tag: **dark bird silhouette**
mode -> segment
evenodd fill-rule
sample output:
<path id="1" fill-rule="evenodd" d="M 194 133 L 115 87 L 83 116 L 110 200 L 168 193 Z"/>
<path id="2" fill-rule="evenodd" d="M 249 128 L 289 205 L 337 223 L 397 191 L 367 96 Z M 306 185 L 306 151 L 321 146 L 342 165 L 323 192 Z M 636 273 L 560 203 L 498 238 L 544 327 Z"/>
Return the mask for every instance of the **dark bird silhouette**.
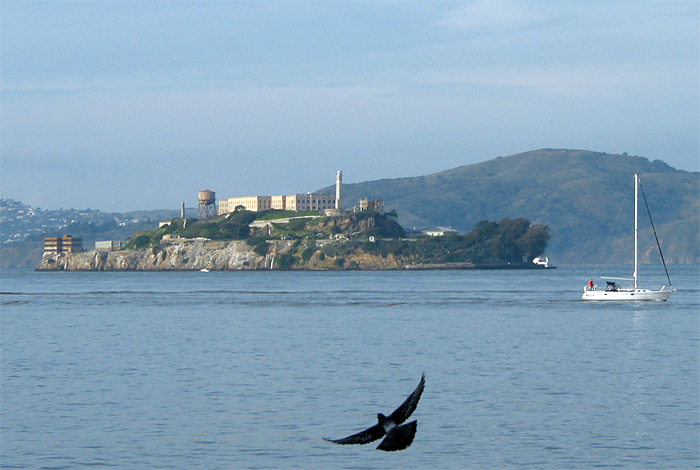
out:
<path id="1" fill-rule="evenodd" d="M 409 418 L 416 408 L 425 386 L 425 375 L 423 374 L 417 387 L 395 411 L 388 417 L 380 413 L 377 416 L 378 420 L 377 424 L 365 430 L 341 439 L 323 439 L 338 444 L 365 444 L 386 436 L 376 449 L 386 451 L 395 451 L 402 450 L 411 445 L 415 436 L 417 428 L 417 420 L 401 425 Z"/>

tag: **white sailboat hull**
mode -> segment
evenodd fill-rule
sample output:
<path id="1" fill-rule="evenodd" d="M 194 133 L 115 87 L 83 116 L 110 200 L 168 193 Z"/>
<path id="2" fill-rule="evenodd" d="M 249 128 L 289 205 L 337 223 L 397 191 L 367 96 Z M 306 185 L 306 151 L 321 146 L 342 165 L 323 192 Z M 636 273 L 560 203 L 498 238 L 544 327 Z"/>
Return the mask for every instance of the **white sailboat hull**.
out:
<path id="1" fill-rule="evenodd" d="M 620 289 L 616 291 L 610 291 L 591 289 L 587 287 L 583 292 L 582 300 L 591 301 L 666 301 L 675 290 L 663 288 L 659 290 L 653 290 L 637 288 L 638 289 Z"/>
<path id="2" fill-rule="evenodd" d="M 584 287 L 584 292 L 582 298 L 585 301 L 666 301 L 676 289 L 664 286 L 658 290 L 643 289 L 638 287 L 638 204 L 639 178 L 636 173 L 634 176 L 634 270 L 632 279 L 618 278 L 603 278 L 606 279 L 621 279 L 627 281 L 633 281 L 633 287 L 618 287 L 615 282 L 607 282 L 607 287 L 603 290 L 598 290 L 591 279 L 588 286 Z M 650 222 L 652 216 L 649 214 Z"/>

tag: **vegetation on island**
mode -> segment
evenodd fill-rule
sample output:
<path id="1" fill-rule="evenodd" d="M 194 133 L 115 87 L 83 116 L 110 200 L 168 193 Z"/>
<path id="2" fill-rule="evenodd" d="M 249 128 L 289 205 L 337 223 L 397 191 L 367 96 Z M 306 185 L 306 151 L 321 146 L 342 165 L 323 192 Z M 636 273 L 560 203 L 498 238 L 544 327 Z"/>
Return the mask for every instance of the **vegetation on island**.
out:
<path id="1" fill-rule="evenodd" d="M 380 237 L 406 237 L 404 230 L 396 221 L 396 212 L 383 214 L 367 211 L 341 217 L 325 217 L 316 212 L 298 212 L 273 210 L 255 212 L 244 210 L 238 210 L 230 214 L 209 219 L 173 219 L 167 224 L 154 231 L 140 232 L 134 235 L 124 249 L 129 250 L 138 250 L 159 244 L 163 239 L 174 238 L 192 239 L 201 238 L 212 240 L 247 240 L 253 247 L 261 241 L 280 239 L 326 239 L 331 238 L 342 239 L 373 236 Z"/>
<path id="2" fill-rule="evenodd" d="M 381 256 L 385 258 L 390 256 L 403 258 L 411 263 L 437 264 L 460 263 L 487 264 L 511 264 L 526 263 L 545 251 L 549 237 L 548 227 L 531 223 L 526 218 L 504 219 L 499 222 L 482 221 L 470 232 L 462 235 L 454 234 L 433 237 L 429 236 L 408 239 L 402 238 L 366 240 L 357 240 L 347 243 L 330 246 L 325 249 L 326 254 L 340 259 L 358 251 Z"/>
<path id="3" fill-rule="evenodd" d="M 324 216 L 317 213 L 289 213 L 273 210 L 258 212 L 240 210 L 227 215 L 205 220 L 187 219 L 174 219 L 156 231 L 134 234 L 125 250 L 141 250 L 150 249 L 155 253 L 164 253 L 162 244 L 184 239 L 229 240 L 245 240 L 254 252 L 261 256 L 274 255 L 276 269 L 306 268 L 322 265 L 330 269 L 351 269 L 359 267 L 357 257 L 370 256 L 400 260 L 400 265 L 465 263 L 480 264 L 512 264 L 525 263 L 544 252 L 549 238 L 549 230 L 547 226 L 532 223 L 524 218 L 504 219 L 499 222 L 481 221 L 467 234 L 453 234 L 437 237 L 423 235 L 409 237 L 397 221 L 397 212 L 381 213 L 365 211 L 345 216 Z M 278 253 L 274 244 L 284 240 L 288 242 L 285 249 Z"/>

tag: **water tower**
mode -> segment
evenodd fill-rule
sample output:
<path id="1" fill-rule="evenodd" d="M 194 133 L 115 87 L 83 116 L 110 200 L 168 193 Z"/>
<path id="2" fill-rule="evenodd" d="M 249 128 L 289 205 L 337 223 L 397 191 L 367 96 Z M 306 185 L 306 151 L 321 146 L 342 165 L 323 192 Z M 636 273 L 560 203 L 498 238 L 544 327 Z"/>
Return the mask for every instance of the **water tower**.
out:
<path id="1" fill-rule="evenodd" d="M 199 219 L 213 217 L 217 215 L 216 205 L 215 192 L 207 189 L 199 192 L 198 195 L 198 209 L 197 218 Z"/>

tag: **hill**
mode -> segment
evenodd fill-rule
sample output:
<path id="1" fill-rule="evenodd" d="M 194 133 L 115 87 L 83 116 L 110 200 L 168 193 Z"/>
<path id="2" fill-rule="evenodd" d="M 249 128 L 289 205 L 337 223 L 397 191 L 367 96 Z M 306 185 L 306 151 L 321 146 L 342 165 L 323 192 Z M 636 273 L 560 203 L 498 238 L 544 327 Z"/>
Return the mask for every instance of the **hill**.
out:
<path id="1" fill-rule="evenodd" d="M 700 173 L 676 170 L 660 160 L 651 161 L 643 157 L 611 154 L 580 150 L 541 149 L 417 177 L 381 180 L 343 185 L 344 199 L 353 202 L 363 197 L 382 197 L 386 208 L 397 211 L 400 224 L 407 229 L 435 226 L 450 226 L 461 231 L 470 231 L 481 221 L 523 217 L 535 223 L 549 226 L 551 237 L 547 253 L 559 263 L 572 264 L 631 264 L 633 215 L 633 173 L 639 173 L 666 259 L 669 263 L 700 263 L 700 197 Z M 640 219 L 640 246 L 645 247 L 653 243 L 653 233 L 642 223 L 649 220 Z M 641 262 L 658 262 L 658 255 L 653 249 L 640 255 Z M 331 186 L 320 191 L 332 192 Z"/>

